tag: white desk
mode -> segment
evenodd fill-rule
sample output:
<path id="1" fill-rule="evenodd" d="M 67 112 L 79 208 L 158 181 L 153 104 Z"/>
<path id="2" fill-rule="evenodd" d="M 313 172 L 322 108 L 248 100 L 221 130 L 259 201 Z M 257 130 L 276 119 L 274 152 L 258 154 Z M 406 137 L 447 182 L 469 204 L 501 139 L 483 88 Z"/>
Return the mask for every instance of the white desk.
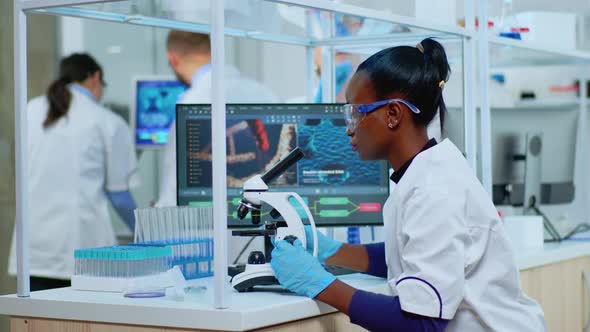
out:
<path id="1" fill-rule="evenodd" d="M 250 330 L 335 312 L 334 308 L 323 303 L 285 292 L 271 292 L 240 293 L 232 291 L 230 308 L 216 311 L 211 304 L 211 287 L 204 294 L 187 295 L 182 303 L 170 297 L 148 299 L 135 299 L 125 298 L 119 293 L 110 293 L 75 291 L 69 288 L 32 292 L 31 298 L 19 298 L 14 295 L 0 296 L 0 313 L 13 316 L 51 318 L 66 320 L 93 321 L 123 324 L 216 330 L 239 331 Z M 341 276 L 340 279 L 353 286 L 362 289 L 385 294 L 390 290 L 383 279 L 360 274 Z"/>
<path id="2" fill-rule="evenodd" d="M 152 299 L 127 299 L 120 294 L 73 291 L 69 288 L 33 292 L 30 298 L 19 298 L 14 295 L 0 296 L 0 314 L 22 317 L 57 319 L 67 321 L 79 321 L 175 328 L 186 328 L 214 330 L 240 331 L 257 329 L 315 317 L 336 312 L 334 308 L 320 302 L 288 293 L 267 292 L 245 293 L 232 292 L 230 308 L 223 310 L 213 309 L 210 298 L 211 288 L 206 293 L 187 296 L 183 302 L 175 301 L 169 297 Z M 590 242 L 571 241 L 571 242 L 545 244 L 544 249 L 517 251 L 516 262 L 521 270 L 533 270 L 542 266 L 555 264 L 565 261 L 590 256 Z M 358 274 L 339 277 L 344 281 L 357 288 L 380 293 L 388 293 L 389 289 L 384 279 Z"/>
<path id="3" fill-rule="evenodd" d="M 545 243 L 543 249 L 529 249 L 519 250 L 515 253 L 516 263 L 519 269 L 522 270 L 533 268 L 556 263 L 581 257 L 590 256 L 590 241 L 565 241 L 561 243 Z"/>

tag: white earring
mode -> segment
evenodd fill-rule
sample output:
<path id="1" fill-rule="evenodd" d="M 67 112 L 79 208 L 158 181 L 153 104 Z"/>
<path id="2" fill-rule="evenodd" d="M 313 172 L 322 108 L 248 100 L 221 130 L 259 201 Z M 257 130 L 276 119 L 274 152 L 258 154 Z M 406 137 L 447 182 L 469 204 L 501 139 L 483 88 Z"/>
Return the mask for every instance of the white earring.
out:
<path id="1" fill-rule="evenodd" d="M 393 128 L 393 124 L 391 123 L 389 123 L 388 126 L 388 128 L 392 129 Z"/>

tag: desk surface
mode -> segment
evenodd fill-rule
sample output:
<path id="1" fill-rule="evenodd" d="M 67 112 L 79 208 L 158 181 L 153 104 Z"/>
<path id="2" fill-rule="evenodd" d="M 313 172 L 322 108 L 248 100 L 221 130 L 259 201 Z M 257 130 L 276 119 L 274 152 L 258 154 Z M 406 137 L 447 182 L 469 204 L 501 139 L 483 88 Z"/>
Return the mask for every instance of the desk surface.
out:
<path id="1" fill-rule="evenodd" d="M 74 290 L 67 288 L 33 292 L 30 298 L 19 298 L 14 295 L 0 296 L 0 313 L 13 316 L 39 317 L 70 320 L 93 321 L 139 325 L 219 330 L 240 331 L 259 328 L 312 317 L 337 311 L 333 307 L 317 301 L 285 292 L 274 291 L 250 293 L 239 293 L 232 290 L 230 298 L 231 300 L 229 309 L 217 310 L 212 307 L 212 287 L 208 287 L 207 291 L 201 294 L 187 295 L 183 301 L 178 301 L 170 297 L 147 299 L 135 299 L 125 298 L 119 293 L 87 292 Z M 380 293 L 386 293 L 390 291 L 383 279 L 360 274 L 355 274 L 338 277 L 343 281 L 358 288 Z"/>
<path id="2" fill-rule="evenodd" d="M 134 299 L 124 298 L 121 294 L 77 291 L 67 288 L 50 290 L 32 293 L 30 298 L 19 298 L 14 295 L 0 296 L 0 313 L 13 316 L 42 317 L 69 320 L 94 321 L 125 324 L 238 331 L 260 328 L 335 312 L 331 306 L 303 297 L 284 292 L 231 293 L 231 303 L 229 309 L 217 310 L 212 307 L 212 288 L 210 284 L 206 293 L 189 295 L 182 301 L 176 301 L 169 297 L 150 299 Z M 579 257 L 590 256 L 590 242 L 568 241 L 563 243 L 546 243 L 543 248 L 521 250 L 517 250 L 516 263 L 520 270 L 533 268 Z M 380 293 L 389 293 L 389 288 L 384 279 L 358 274 L 338 277 L 343 281 L 357 288 Z M 209 283 L 211 279 L 199 281 Z"/>
<path id="3" fill-rule="evenodd" d="M 521 249 L 515 250 L 516 263 L 519 269 L 522 270 L 538 267 L 576 258 L 586 256 L 590 256 L 590 241 L 576 241 L 572 240 L 559 243 L 545 243 L 543 248 L 533 249 Z"/>

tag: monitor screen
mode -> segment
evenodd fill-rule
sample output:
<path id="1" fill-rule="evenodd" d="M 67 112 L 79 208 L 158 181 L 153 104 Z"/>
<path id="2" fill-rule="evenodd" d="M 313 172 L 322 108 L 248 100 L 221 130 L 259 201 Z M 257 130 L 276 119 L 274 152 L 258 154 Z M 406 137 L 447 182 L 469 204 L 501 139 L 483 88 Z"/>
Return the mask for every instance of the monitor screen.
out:
<path id="1" fill-rule="evenodd" d="M 162 147 L 166 145 L 168 141 L 170 127 L 173 123 L 175 118 L 175 108 L 180 96 L 188 87 L 177 80 L 155 79 L 151 79 L 143 80 L 139 79 L 135 81 L 135 96 L 133 112 L 133 127 L 136 146 L 145 148 Z"/>
<path id="2" fill-rule="evenodd" d="M 228 104 L 226 122 L 228 220 L 229 227 L 252 227 L 249 218 L 239 220 L 236 213 L 243 183 L 252 176 L 263 173 L 296 147 L 303 149 L 305 157 L 280 177 L 269 185 L 271 191 L 290 191 L 298 193 L 307 204 L 318 226 L 371 225 L 382 225 L 382 208 L 389 192 L 388 166 L 386 162 L 360 160 L 349 144 L 349 138 L 345 133 L 345 125 L 341 104 Z M 178 205 L 210 205 L 212 200 L 211 128 L 210 105 L 177 105 L 177 193 Z M 262 211 L 262 221 L 270 220 L 269 207 L 265 206 Z M 301 216 L 305 217 L 301 207 L 296 206 Z"/>

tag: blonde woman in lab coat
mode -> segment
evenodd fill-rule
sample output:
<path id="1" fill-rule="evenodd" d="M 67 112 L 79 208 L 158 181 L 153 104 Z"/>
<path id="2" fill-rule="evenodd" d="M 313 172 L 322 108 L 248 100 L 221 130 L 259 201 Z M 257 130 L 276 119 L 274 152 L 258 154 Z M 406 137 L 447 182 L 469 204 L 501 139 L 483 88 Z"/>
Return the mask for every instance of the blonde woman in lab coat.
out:
<path id="1" fill-rule="evenodd" d="M 444 48 L 433 39 L 425 39 L 415 47 L 403 46 L 389 48 L 372 55 L 359 66 L 347 89 L 345 111 L 351 147 L 362 160 L 388 160 L 396 171 L 390 177 L 395 186 L 383 208 L 384 243 L 365 245 L 342 244 L 318 233 L 318 258 L 311 256 L 297 239 L 293 244 L 278 240 L 273 251 L 271 264 L 280 283 L 295 293 L 318 299 L 349 315 L 351 322 L 372 331 L 470 331 L 502 331 L 537 332 L 546 330 L 543 312 L 537 303 L 525 295 L 520 287 L 518 270 L 503 227 L 491 200 L 458 148 L 448 138 L 439 142 L 428 138 L 427 126 L 439 112 L 440 124 L 444 123 L 445 106 L 442 92 L 450 72 Z M 387 279 L 391 295 L 377 294 L 356 289 L 337 279 L 322 267 L 322 262 L 342 266 Z"/>
<path id="2" fill-rule="evenodd" d="M 135 203 L 129 192 L 130 186 L 138 184 L 136 159 L 130 129 L 122 118 L 99 104 L 103 94 L 104 84 L 102 67 L 88 54 L 74 54 L 60 61 L 60 77 L 48 88 L 47 95 L 32 99 L 27 106 L 28 157 L 29 163 L 27 174 L 29 181 L 30 259 L 31 291 L 68 286 L 70 278 L 74 271 L 74 250 L 78 248 L 114 245 L 116 240 L 108 210 L 109 201 L 130 228 L 134 226 L 133 211 Z M 9 269 L 10 274 L 16 274 L 15 241 L 13 237 Z"/>

